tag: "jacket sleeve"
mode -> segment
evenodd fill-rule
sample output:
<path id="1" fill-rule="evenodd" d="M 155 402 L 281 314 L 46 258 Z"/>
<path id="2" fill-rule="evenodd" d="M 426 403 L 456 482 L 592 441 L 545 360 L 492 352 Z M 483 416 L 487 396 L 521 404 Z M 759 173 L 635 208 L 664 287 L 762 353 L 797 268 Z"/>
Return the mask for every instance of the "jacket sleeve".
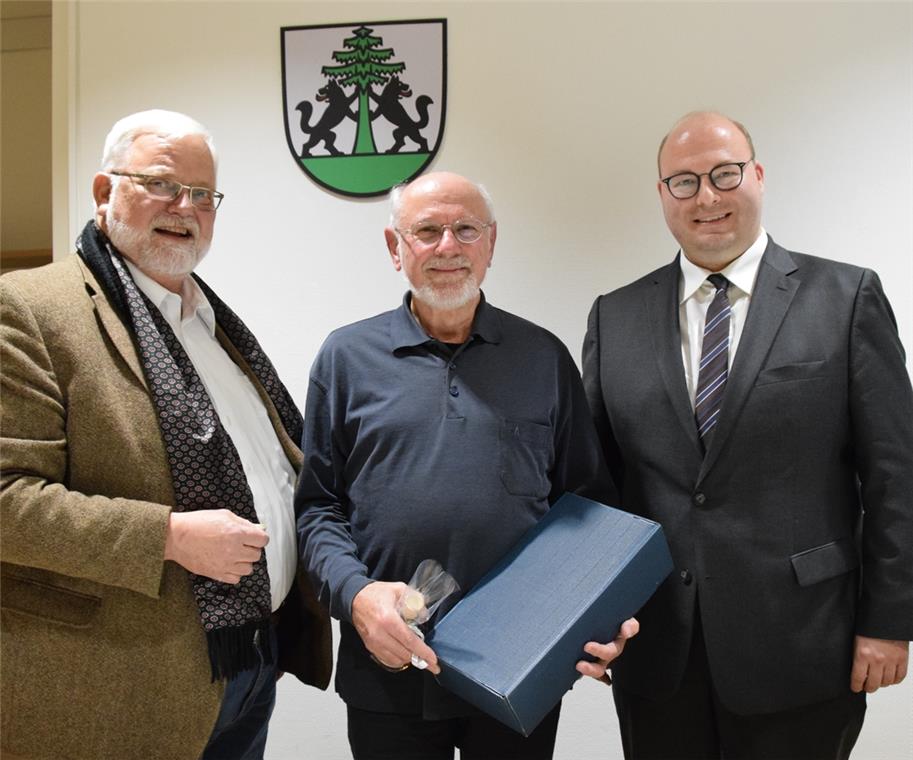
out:
<path id="1" fill-rule="evenodd" d="M 618 497 L 613 481 L 603 457 L 578 369 L 570 355 L 562 346 L 562 359 L 561 370 L 564 376 L 559 379 L 559 386 L 562 390 L 556 431 L 555 452 L 555 465 L 551 474 L 552 488 L 549 499 L 551 505 L 567 490 L 609 505 L 617 505 Z"/>
<path id="2" fill-rule="evenodd" d="M 7 277 L 0 281 L 2 372 L 2 394 L 0 400 L 0 510 L 3 526 L 2 561 L 104 584 L 122 587 L 157 598 L 162 577 L 164 548 L 170 508 L 161 504 L 82 493 L 69 489 L 68 422 L 68 387 L 57 374 L 54 359 L 47 347 L 43 329 L 48 329 L 34 314 L 29 302 Z M 88 365 L 105 359 L 88 355 L 79 359 Z M 116 442 L 98 441 L 98 447 L 116 446 Z M 116 450 L 110 466 L 117 467 Z"/>
<path id="3" fill-rule="evenodd" d="M 582 357 L 582 377 L 585 394 L 596 430 L 596 434 L 612 478 L 620 496 L 624 487 L 624 465 L 622 455 L 614 436 L 611 423 L 602 395 L 602 386 L 601 369 L 603 347 L 600 334 L 601 323 L 600 308 L 603 298 L 599 296 L 594 303 L 589 315 L 586 334 L 584 339 Z"/>
<path id="4" fill-rule="evenodd" d="M 357 548 L 351 534 L 346 506 L 345 453 L 335 434 L 342 422 L 336 419 L 344 410 L 334 414 L 334 388 L 311 376 L 309 387 L 301 448 L 306 455 L 296 489 L 295 501 L 300 561 L 308 574 L 321 602 L 328 607 L 332 616 L 351 623 L 352 601 L 359 591 L 371 582 L 367 568 L 358 556 Z"/>
<path id="5" fill-rule="evenodd" d="M 858 634 L 893 640 L 913 640 L 913 392 L 893 314 L 876 273 L 865 270 L 856 297 L 850 337 L 850 406 L 854 451 L 863 507 L 862 550 L 862 586 L 857 627 Z"/>

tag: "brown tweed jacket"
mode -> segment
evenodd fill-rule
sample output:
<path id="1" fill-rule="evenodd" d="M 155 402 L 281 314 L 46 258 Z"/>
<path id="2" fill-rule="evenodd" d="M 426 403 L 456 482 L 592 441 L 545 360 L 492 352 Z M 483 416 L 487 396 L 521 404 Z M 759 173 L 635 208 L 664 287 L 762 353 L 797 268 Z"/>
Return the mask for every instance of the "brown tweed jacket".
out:
<path id="1" fill-rule="evenodd" d="M 223 685 L 210 683 L 207 648 L 186 570 L 163 559 L 166 528 L 174 493 L 157 417 L 130 334 L 118 318 L 92 274 L 75 255 L 57 264 L 0 277 L 2 388 L 0 399 L 0 506 L 2 510 L 2 757 L 113 759 L 144 758 L 197 760 L 209 736 L 219 709 Z M 280 668 L 293 672 L 304 681 L 326 689 L 332 665 L 329 621 L 301 575 L 280 612 Z M 262 394 L 293 465 L 300 466 L 301 453 L 283 432 L 266 394 Z M 225 346 L 250 374 L 230 344 Z"/>

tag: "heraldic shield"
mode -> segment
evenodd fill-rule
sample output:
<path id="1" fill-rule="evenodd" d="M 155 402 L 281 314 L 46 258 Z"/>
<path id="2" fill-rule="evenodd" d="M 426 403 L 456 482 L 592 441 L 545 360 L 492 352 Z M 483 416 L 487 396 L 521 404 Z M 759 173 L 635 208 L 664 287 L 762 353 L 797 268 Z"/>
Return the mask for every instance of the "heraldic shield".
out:
<path id="1" fill-rule="evenodd" d="M 395 185 L 417 176 L 432 160 L 442 141 L 446 101 L 446 19 L 427 20 L 286 27 L 281 28 L 284 120 L 288 145 L 297 164 L 318 184 L 339 194 L 362 197 L 382 195 Z"/>

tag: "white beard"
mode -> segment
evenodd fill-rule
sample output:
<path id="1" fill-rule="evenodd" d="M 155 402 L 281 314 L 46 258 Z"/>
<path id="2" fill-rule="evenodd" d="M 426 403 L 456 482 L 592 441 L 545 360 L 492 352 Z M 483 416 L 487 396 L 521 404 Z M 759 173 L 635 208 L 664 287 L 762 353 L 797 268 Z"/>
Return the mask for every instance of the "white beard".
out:
<path id="1" fill-rule="evenodd" d="M 138 230 L 115 218 L 112 212 L 114 203 L 107 208 L 106 221 L 107 235 L 117 249 L 149 276 L 161 275 L 171 277 L 186 275 L 193 271 L 209 250 L 209 243 L 199 242 L 199 229 L 194 220 L 181 219 L 180 223 L 193 229 L 194 235 L 184 240 L 177 239 L 170 241 L 158 238 L 151 228 L 166 223 L 171 218 L 167 213 L 155 217 L 148 230 Z"/>
<path id="2" fill-rule="evenodd" d="M 461 308 L 471 303 L 478 298 L 480 291 L 480 284 L 474 273 L 470 270 L 468 276 L 459 283 L 437 284 L 427 283 L 420 286 L 414 285 L 403 268 L 403 274 L 415 299 L 437 310 L 447 311 Z M 440 258 L 432 258 L 425 263 L 426 268 L 444 260 Z M 470 262 L 467 258 L 460 256 L 455 263 L 468 266 Z M 399 256 L 403 256 L 402 249 Z"/>
<path id="3" fill-rule="evenodd" d="M 414 298 L 423 303 L 435 309 L 445 311 L 458 309 L 471 303 L 478 298 L 480 291 L 480 286 L 474 275 L 471 274 L 459 284 L 445 286 L 441 285 L 436 286 L 429 284 L 417 287 L 409 283 Z"/>

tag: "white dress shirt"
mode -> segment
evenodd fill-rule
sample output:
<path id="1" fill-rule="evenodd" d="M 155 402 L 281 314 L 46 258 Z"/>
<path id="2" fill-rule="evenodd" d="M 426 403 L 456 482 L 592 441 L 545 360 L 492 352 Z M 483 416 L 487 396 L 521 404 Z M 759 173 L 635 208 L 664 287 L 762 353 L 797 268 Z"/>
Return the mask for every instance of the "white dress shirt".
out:
<path id="1" fill-rule="evenodd" d="M 271 591 L 272 611 L 278 609 L 291 587 L 297 562 L 297 542 L 293 508 L 295 472 L 283 450 L 263 403 L 251 381 L 235 363 L 216 338 L 214 311 L 200 288 L 190 276 L 185 279 L 181 296 L 171 292 L 146 275 L 130 262 L 125 260 L 136 284 L 159 309 L 179 340 L 199 375 L 223 426 L 237 449 L 252 495 L 258 520 L 265 526 L 270 539 L 265 551 Z"/>
<path id="2" fill-rule="evenodd" d="M 694 264 L 680 250 L 680 264 L 681 272 L 679 297 L 679 317 L 684 368 L 689 395 L 693 408 L 696 393 L 704 327 L 707 312 L 716 289 L 706 278 L 713 273 Z M 768 242 L 767 232 L 762 228 L 758 237 L 748 249 L 720 272 L 732 284 L 728 291 L 728 297 L 731 305 L 729 363 L 731 369 L 745 323 L 761 259 Z"/>

